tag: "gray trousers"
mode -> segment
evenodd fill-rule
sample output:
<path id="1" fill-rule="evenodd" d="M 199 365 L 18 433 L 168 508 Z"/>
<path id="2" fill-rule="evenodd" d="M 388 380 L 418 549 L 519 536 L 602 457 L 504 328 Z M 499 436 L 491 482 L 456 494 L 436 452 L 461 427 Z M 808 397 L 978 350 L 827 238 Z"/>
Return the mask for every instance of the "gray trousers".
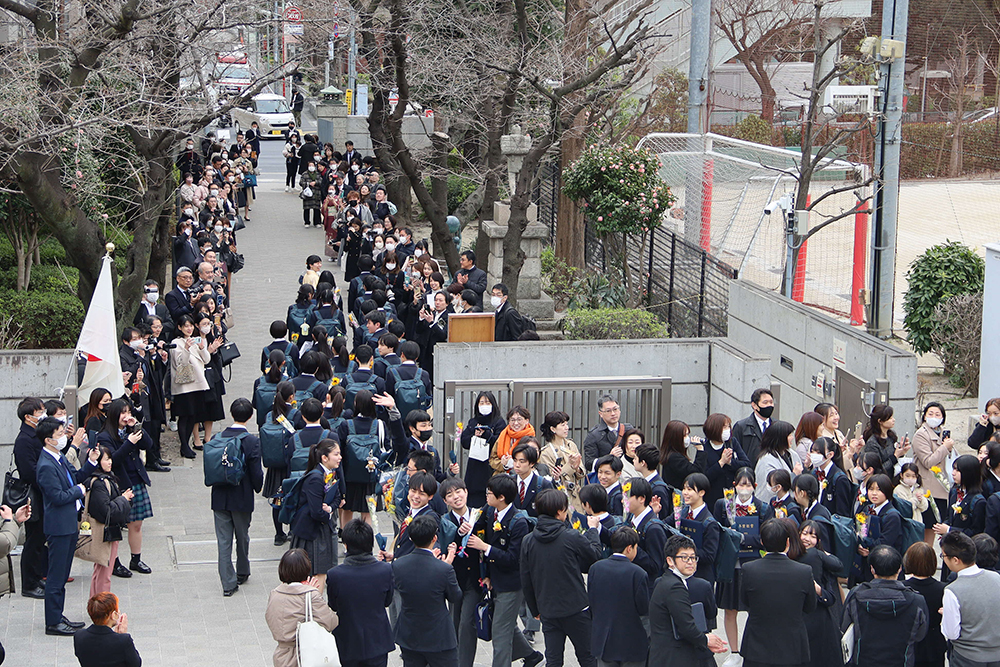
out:
<path id="1" fill-rule="evenodd" d="M 244 576 L 249 576 L 250 572 L 249 551 L 249 528 L 251 523 L 252 513 L 215 510 L 214 515 L 215 528 L 218 548 L 218 569 L 221 582 L 224 591 L 233 590 L 237 585 L 237 575 Z M 232 555 L 234 536 L 236 545 L 237 561 L 235 570 L 232 561 Z"/>
<path id="2" fill-rule="evenodd" d="M 991 661 L 987 662 L 975 661 L 963 656 L 953 647 L 949 659 L 949 664 L 952 667 L 1000 667 L 1000 661 Z"/>
<path id="3" fill-rule="evenodd" d="M 452 612 L 458 643 L 458 659 L 459 667 L 473 667 L 478 641 L 478 636 L 475 623 L 477 606 L 482 598 L 481 589 L 477 586 L 469 590 L 463 590 L 463 595 L 456 604 L 452 605 Z"/>
<path id="4" fill-rule="evenodd" d="M 506 592 L 493 592 L 494 606 L 492 633 L 493 656 L 492 667 L 510 667 L 513 660 L 520 660 L 532 655 L 534 651 L 517 627 L 517 616 L 523 602 L 523 594 L 521 590 Z"/>

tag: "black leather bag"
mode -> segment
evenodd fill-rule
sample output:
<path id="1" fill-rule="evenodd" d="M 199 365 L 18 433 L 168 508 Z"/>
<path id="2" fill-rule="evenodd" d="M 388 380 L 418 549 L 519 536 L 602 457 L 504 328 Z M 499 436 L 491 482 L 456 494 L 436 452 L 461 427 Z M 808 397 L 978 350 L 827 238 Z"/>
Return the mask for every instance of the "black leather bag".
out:
<path id="1" fill-rule="evenodd" d="M 241 354 L 237 346 L 234 342 L 227 342 L 218 348 L 218 353 L 220 358 L 220 362 L 223 367 L 227 366 L 232 363 L 235 359 L 239 358 Z"/>
<path id="2" fill-rule="evenodd" d="M 15 511 L 29 502 L 32 501 L 34 507 L 38 507 L 36 495 L 29 482 L 21 479 L 14 465 L 13 456 L 10 467 L 5 476 L 2 498 L 3 504 L 7 506 L 13 511 Z M 30 521 L 41 515 L 35 511 Z"/>

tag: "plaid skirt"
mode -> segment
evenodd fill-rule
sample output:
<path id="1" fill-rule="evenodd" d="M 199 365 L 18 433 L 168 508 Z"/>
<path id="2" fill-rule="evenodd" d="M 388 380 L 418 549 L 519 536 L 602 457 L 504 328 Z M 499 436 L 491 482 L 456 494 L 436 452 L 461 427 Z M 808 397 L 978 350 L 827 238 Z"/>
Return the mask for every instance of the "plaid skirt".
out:
<path id="1" fill-rule="evenodd" d="M 146 486 L 142 482 L 131 487 L 134 494 L 131 504 L 131 509 L 128 520 L 129 523 L 146 519 L 153 517 L 151 499 Z"/>

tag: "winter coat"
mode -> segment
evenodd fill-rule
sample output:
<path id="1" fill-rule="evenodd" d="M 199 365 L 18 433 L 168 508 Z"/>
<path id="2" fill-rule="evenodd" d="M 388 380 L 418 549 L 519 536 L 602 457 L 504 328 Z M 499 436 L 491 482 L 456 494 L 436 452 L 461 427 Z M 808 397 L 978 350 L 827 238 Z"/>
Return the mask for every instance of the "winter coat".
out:
<path id="1" fill-rule="evenodd" d="M 273 656 L 274 667 L 297 667 L 296 634 L 298 624 L 305 621 L 305 595 L 311 593 L 311 599 L 313 619 L 328 631 L 332 631 L 338 624 L 337 615 L 327 604 L 322 595 L 313 587 L 298 583 L 288 584 L 282 583 L 271 591 L 265 613 L 265 619 L 274 639 L 277 643 Z"/>
<path id="2" fill-rule="evenodd" d="M 122 496 L 116 477 L 99 471 L 91 477 L 87 483 L 90 494 L 88 509 L 91 516 L 96 521 L 105 525 L 104 536 L 104 542 L 114 542 L 122 540 L 122 527 L 127 524 L 131 508 L 130 501 Z"/>

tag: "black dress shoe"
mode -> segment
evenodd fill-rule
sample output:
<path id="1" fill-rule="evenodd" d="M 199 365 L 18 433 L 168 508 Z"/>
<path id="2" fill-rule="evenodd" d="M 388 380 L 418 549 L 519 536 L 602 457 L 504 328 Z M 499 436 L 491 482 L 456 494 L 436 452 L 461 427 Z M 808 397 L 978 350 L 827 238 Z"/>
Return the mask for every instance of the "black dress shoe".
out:
<path id="1" fill-rule="evenodd" d="M 247 574 L 245 575 L 237 575 L 237 584 L 240 585 L 244 584 L 249 578 L 251 574 Z"/>
<path id="2" fill-rule="evenodd" d="M 523 660 L 524 667 L 535 667 L 541 663 L 544 659 L 544 655 L 540 652 L 536 650 L 529 656 Z"/>
<path id="3" fill-rule="evenodd" d="M 186 459 L 195 459 L 197 454 L 193 451 L 188 450 L 190 451 L 181 451 L 181 456 Z"/>
<path id="4" fill-rule="evenodd" d="M 156 462 L 157 463 L 162 466 L 166 467 L 171 465 L 171 462 L 167 460 L 160 458 L 158 458 Z"/>
<path id="5" fill-rule="evenodd" d="M 234 595 L 239 588 L 239 587 L 238 583 L 234 588 L 227 590 L 223 590 L 223 595 L 226 597 L 230 597 Z"/>
<path id="6" fill-rule="evenodd" d="M 45 631 L 46 635 L 67 636 L 75 635 L 76 629 L 61 621 L 59 624 L 52 626 L 47 626 Z"/>
<path id="7" fill-rule="evenodd" d="M 170 468 L 164 466 L 156 462 L 151 463 L 147 463 L 145 467 L 146 471 L 159 472 L 171 472 Z"/>
<path id="8" fill-rule="evenodd" d="M 136 571 L 143 574 L 149 574 L 153 571 L 145 563 L 140 560 L 132 559 L 130 562 L 129 569 Z"/>
<path id="9" fill-rule="evenodd" d="M 85 622 L 77 622 L 71 621 L 66 617 L 62 615 L 61 622 L 66 625 L 72 628 L 76 629 L 80 629 L 85 626 Z"/>
<path id="10" fill-rule="evenodd" d="M 127 568 L 123 566 L 120 562 L 116 561 L 112 574 L 117 577 L 124 578 L 129 578 L 133 576 L 132 572 Z"/>
<path id="11" fill-rule="evenodd" d="M 282 533 L 275 535 L 274 542 L 274 546 L 281 546 L 286 543 L 288 539 L 287 535 Z"/>
<path id="12" fill-rule="evenodd" d="M 40 586 L 32 589 L 22 590 L 22 596 L 37 599 L 44 599 L 44 587 Z"/>
<path id="13" fill-rule="evenodd" d="M 193 448 L 196 451 L 203 451 L 203 446 L 201 445 L 193 445 L 192 449 Z"/>

